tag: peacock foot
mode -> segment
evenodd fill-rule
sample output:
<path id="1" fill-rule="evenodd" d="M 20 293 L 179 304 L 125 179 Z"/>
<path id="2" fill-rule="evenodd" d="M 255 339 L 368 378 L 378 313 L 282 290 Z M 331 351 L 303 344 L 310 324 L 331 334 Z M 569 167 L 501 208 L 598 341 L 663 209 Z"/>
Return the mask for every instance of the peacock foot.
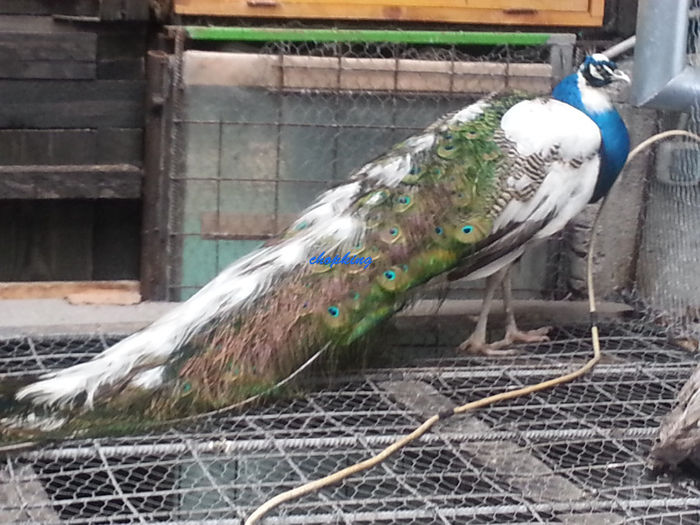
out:
<path id="1" fill-rule="evenodd" d="M 552 329 L 548 325 L 534 330 L 522 331 L 517 328 L 507 329 L 505 338 L 503 340 L 506 344 L 519 343 L 532 343 L 549 341 L 548 333 Z"/>
<path id="2" fill-rule="evenodd" d="M 544 342 L 549 340 L 548 333 L 552 327 L 543 327 L 535 330 L 522 331 L 517 328 L 509 328 L 506 332 L 505 336 L 502 340 L 490 343 L 486 343 L 484 337 L 474 333 L 469 338 L 459 345 L 458 350 L 462 352 L 486 356 L 506 356 L 515 354 L 516 350 L 509 347 L 517 343 L 529 343 Z"/>
<path id="3" fill-rule="evenodd" d="M 488 356 L 505 356 L 515 354 L 514 350 L 505 348 L 509 343 L 505 344 L 505 339 L 494 343 L 486 343 L 484 337 L 475 337 L 475 333 L 459 345 L 458 351 L 477 355 Z"/>

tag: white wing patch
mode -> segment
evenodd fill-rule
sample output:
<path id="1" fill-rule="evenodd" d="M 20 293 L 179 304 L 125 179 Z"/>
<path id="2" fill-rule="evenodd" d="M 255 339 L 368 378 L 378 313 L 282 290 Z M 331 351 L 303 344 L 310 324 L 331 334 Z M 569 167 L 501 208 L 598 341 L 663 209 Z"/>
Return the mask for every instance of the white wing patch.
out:
<path id="1" fill-rule="evenodd" d="M 455 113 L 448 121 L 449 124 L 455 123 L 457 124 L 471 121 L 483 114 L 484 109 L 491 105 L 487 98 L 486 100 L 480 100 Z"/>
<path id="2" fill-rule="evenodd" d="M 501 127 L 507 139 L 512 142 L 518 154 L 524 157 L 537 156 L 551 160 L 544 163 L 541 183 L 528 199 L 511 198 L 495 219 L 493 232 L 515 225 L 544 220 L 549 220 L 532 238 L 531 243 L 546 238 L 558 232 L 586 206 L 592 196 L 599 173 L 601 137 L 599 128 L 588 116 L 571 106 L 553 99 L 535 99 L 521 102 L 511 108 L 502 118 Z M 467 279 L 472 280 L 490 275 L 511 262 L 522 253 L 523 249 L 513 251 L 468 275 Z M 505 190 L 522 191 L 535 182 L 525 174 L 507 174 Z"/>
<path id="3" fill-rule="evenodd" d="M 501 127 L 507 138 L 516 144 L 518 152 L 524 156 L 535 154 L 547 155 L 556 145 L 563 160 L 571 160 L 582 157 L 586 158 L 600 150 L 601 140 L 600 131 L 596 124 L 584 113 L 569 105 L 554 99 L 535 99 L 521 102 L 512 107 L 502 118 Z"/>

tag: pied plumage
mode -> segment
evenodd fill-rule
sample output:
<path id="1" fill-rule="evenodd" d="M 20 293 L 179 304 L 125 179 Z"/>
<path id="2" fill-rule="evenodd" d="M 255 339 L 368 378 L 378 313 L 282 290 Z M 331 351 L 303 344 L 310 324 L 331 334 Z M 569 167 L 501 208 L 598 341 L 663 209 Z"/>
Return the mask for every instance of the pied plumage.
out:
<path id="1" fill-rule="evenodd" d="M 592 72 L 610 81 L 619 73 L 614 64 L 598 54 L 584 64 L 587 72 L 580 71 L 560 84 L 567 95 L 554 98 L 534 98 L 523 95 L 491 96 L 444 118 L 356 171 L 347 183 L 325 192 L 281 236 L 227 268 L 193 297 L 144 330 L 121 341 L 92 360 L 45 376 L 9 394 L 2 421 L 6 438 L 35 437 L 90 431 L 94 434 L 114 432 L 134 422 L 166 420 L 220 408 L 272 387 L 322 347 L 344 348 L 402 307 L 413 289 L 443 273 L 474 279 L 503 274 L 528 246 L 561 230 L 594 196 L 609 159 L 605 133 L 595 115 L 586 111 L 586 100 L 601 100 L 590 94 L 586 76 Z M 372 257 L 372 264 L 366 268 L 356 265 L 311 265 L 309 259 L 321 253 Z M 579 86 L 577 103 L 568 91 Z"/>

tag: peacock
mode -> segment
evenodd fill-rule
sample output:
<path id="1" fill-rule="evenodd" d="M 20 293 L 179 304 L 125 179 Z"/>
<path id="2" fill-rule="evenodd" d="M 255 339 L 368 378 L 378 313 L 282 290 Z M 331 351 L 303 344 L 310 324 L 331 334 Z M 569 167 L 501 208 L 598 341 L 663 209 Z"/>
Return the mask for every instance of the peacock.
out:
<path id="1" fill-rule="evenodd" d="M 510 267 L 528 247 L 560 231 L 586 204 L 605 196 L 624 164 L 630 147 L 627 129 L 605 92 L 606 85 L 630 79 L 605 55 L 593 54 L 556 86 L 550 98 L 516 93 L 491 95 L 446 116 L 354 172 L 347 182 L 325 191 L 285 231 L 264 246 L 231 264 L 196 294 L 145 329 L 126 338 L 89 361 L 1 388 L 0 431 L 5 441 L 113 433 L 151 422 L 161 422 L 213 411 L 270 390 L 325 348 L 345 349 L 403 307 L 418 287 L 438 277 L 488 280 L 482 310 L 475 331 L 460 347 L 467 352 L 494 353 L 513 342 L 547 337 L 542 331 L 520 332 L 510 306 Z M 502 283 L 508 316 L 505 340 L 486 344 L 486 324 L 491 301 L 498 285 Z"/>
<path id="2" fill-rule="evenodd" d="M 700 367 L 697 367 L 678 395 L 674 407 L 671 412 L 666 415 L 661 422 L 658 435 L 650 454 L 650 464 L 657 469 L 675 469 L 679 465 L 687 461 L 700 468 Z"/>

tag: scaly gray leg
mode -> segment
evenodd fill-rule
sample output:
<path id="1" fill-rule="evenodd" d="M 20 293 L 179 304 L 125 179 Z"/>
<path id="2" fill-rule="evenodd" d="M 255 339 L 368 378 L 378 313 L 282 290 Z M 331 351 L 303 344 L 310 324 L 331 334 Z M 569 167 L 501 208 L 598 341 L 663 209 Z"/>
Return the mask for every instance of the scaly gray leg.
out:
<path id="1" fill-rule="evenodd" d="M 486 282 L 486 288 L 477 324 L 471 335 L 462 343 L 457 347 L 460 351 L 485 355 L 492 355 L 493 350 L 486 342 L 486 331 L 488 318 L 495 290 L 502 281 L 508 272 L 508 266 L 487 277 Z"/>

